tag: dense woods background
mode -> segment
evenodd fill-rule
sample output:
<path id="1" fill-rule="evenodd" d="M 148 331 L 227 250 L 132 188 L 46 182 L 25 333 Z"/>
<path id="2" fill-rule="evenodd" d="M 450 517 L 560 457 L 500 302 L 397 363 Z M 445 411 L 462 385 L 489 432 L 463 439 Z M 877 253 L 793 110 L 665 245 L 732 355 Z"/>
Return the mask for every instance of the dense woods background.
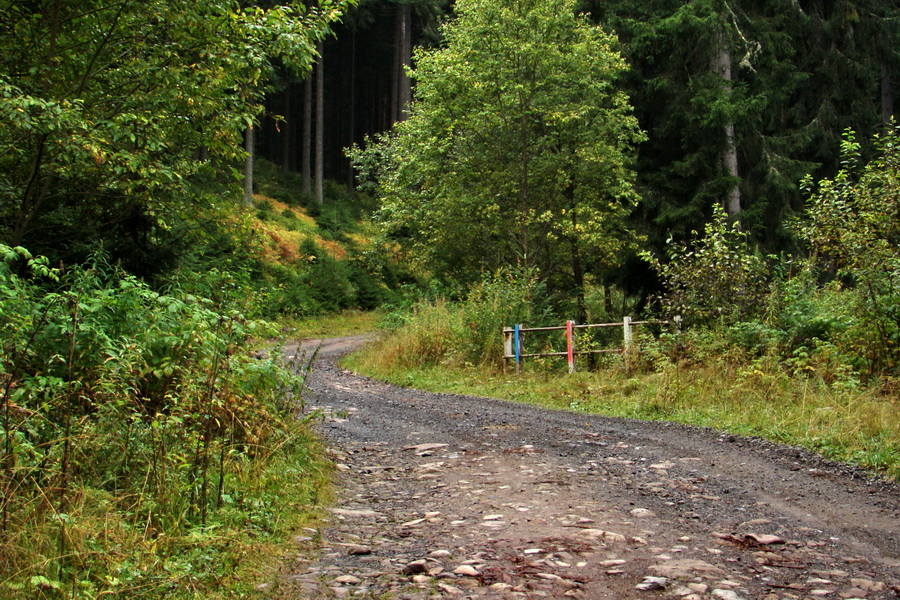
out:
<path id="1" fill-rule="evenodd" d="M 153 5 L 139 18 L 99 1 L 90 15 L 99 30 L 81 29 L 85 20 L 72 19 L 66 2 L 5 3 L 2 58 L 6 149 L 1 157 L 6 178 L 0 223 L 4 239 L 55 259 L 78 262 L 100 244 L 132 271 L 146 276 L 172 267 L 190 251 L 186 231 L 176 231 L 172 214 L 162 228 L 160 213 L 136 199 L 142 194 L 170 193 L 171 186 L 229 173 L 216 160 L 234 161 L 246 146 L 237 137 L 239 120 L 260 121 L 244 133 L 255 153 L 300 176 L 300 190 L 320 204 L 326 180 L 353 188 L 355 175 L 344 150 L 402 120 L 412 97 L 411 65 L 414 47 L 441 47 L 440 23 L 453 17 L 454 4 L 445 0 L 364 0 L 349 8 L 316 45 L 297 44 L 299 20 L 265 20 L 224 31 L 214 8 L 202 4 L 191 10 Z M 798 244 L 784 224 L 803 210 L 804 198 L 798 184 L 805 175 L 832 177 L 839 167 L 840 137 L 847 128 L 854 129 L 868 156 L 868 139 L 895 115 L 894 91 L 899 67 L 897 2 L 768 0 L 761 2 L 714 0 L 643 3 L 617 1 L 577 3 L 596 25 L 618 36 L 618 48 L 630 66 L 614 82 L 628 97 L 647 140 L 637 145 L 636 188 L 641 200 L 631 214 L 632 226 L 659 250 L 667 239 L 683 241 L 709 221 L 713 205 L 721 204 L 767 252 L 794 252 Z M 654 285 L 644 264 L 629 258 L 605 278 L 636 293 Z M 266 29 L 269 59 L 256 50 L 247 53 L 234 45 L 250 28 Z M 184 56 L 170 53 L 188 35 L 194 40 Z M 79 192 L 56 192 L 65 177 Z M 12 101 L 22 92 L 31 99 L 26 103 Z M 52 178 L 44 176 L 45 166 L 58 171 Z M 134 149 L 120 143 L 135 136 Z M 124 185 L 139 174 L 141 185 Z M 97 112 L 82 123 L 86 110 Z"/>
<path id="2" fill-rule="evenodd" d="M 812 407 L 825 432 L 804 443 L 894 474 L 900 472 L 900 432 L 895 419 L 900 374 L 900 172 L 894 91 L 900 69 L 900 3 L 896 0 L 357 0 L 280 4 L 266 0 L 0 0 L 0 595 L 12 598 L 212 598 L 245 596 L 279 543 L 308 517 L 327 487 L 328 467 L 300 415 L 302 361 L 284 359 L 272 341 L 301 318 L 348 309 L 377 310 L 393 336 L 375 352 L 390 367 L 476 369 L 503 374 L 502 326 L 619 319 L 624 316 L 683 317 L 684 331 L 654 331 L 641 341 L 640 351 L 590 365 L 622 384 L 625 401 L 647 381 L 637 414 L 659 418 L 691 399 L 710 404 L 725 389 L 731 403 L 765 416 L 772 405 Z M 808 436 L 806 416 L 775 436 Z M 747 405 L 744 396 L 762 388 L 760 404 Z M 598 348 L 605 340 L 583 338 L 581 348 Z M 852 432 L 834 438 L 838 420 Z"/>
<path id="3" fill-rule="evenodd" d="M 803 197 L 797 183 L 808 173 L 818 178 L 836 173 L 840 141 L 844 129 L 851 128 L 865 141 L 895 114 L 894 93 L 900 62 L 898 54 L 898 5 L 894 2 L 809 1 L 773 0 L 759 2 L 712 0 L 642 3 L 614 0 L 579 4 L 599 26 L 618 35 L 621 51 L 631 68 L 618 82 L 629 95 L 640 125 L 649 138 L 638 147 L 638 184 L 642 202 L 633 217 L 658 246 L 671 234 L 682 240 L 709 219 L 713 203 L 724 204 L 770 251 L 794 249 L 783 223 L 803 208 Z M 370 1 L 352 9 L 324 45 L 325 65 L 325 178 L 353 184 L 344 148 L 391 126 L 400 116 L 408 97 L 400 72 L 410 61 L 410 45 L 438 46 L 437 22 L 452 16 L 452 3 L 430 1 L 408 2 Z M 267 119 L 259 153 L 291 170 L 301 171 L 303 156 L 305 83 L 294 78 L 266 100 Z M 274 117 L 287 117 L 282 125 Z"/>

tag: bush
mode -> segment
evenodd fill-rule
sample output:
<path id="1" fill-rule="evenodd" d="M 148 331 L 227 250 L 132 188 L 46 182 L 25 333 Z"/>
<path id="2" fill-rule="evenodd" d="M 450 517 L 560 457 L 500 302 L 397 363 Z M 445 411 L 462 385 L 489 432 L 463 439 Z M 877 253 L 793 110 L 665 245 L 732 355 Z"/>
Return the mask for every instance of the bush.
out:
<path id="1" fill-rule="evenodd" d="M 663 312 L 669 316 L 681 315 L 687 325 L 709 325 L 715 323 L 727 325 L 761 314 L 765 304 L 768 288 L 768 270 L 765 261 L 749 247 L 746 234 L 740 230 L 737 223 L 729 225 L 722 207 L 714 206 L 713 219 L 706 227 L 704 236 L 691 247 L 673 243 L 668 247 L 669 259 L 666 263 L 648 254 L 643 255 L 658 272 L 665 285 L 665 293 L 659 300 Z"/>
<path id="2" fill-rule="evenodd" d="M 459 337 L 462 354 L 467 361 L 474 363 L 488 363 L 500 367 L 503 363 L 503 329 L 519 323 L 542 325 L 550 314 L 546 289 L 534 270 L 504 268 L 487 277 L 472 289 L 460 307 L 466 328 Z"/>
<path id="3" fill-rule="evenodd" d="M 787 352 L 792 352 L 800 347 L 811 348 L 820 342 L 830 342 L 838 339 L 851 328 L 853 319 L 847 309 L 848 292 L 835 282 L 824 287 L 817 284 L 814 269 L 805 264 L 798 274 L 775 287 L 769 299 L 766 321 L 782 332 L 781 338 Z"/>
<path id="4" fill-rule="evenodd" d="M 883 135 L 875 137 L 875 145 L 881 156 L 860 168 L 860 147 L 852 132 L 847 132 L 842 145 L 843 168 L 834 179 L 821 180 L 814 188 L 809 177 L 804 184 L 810 195 L 807 221 L 801 225 L 800 232 L 813 249 L 815 257 L 826 272 L 834 272 L 846 284 L 845 303 L 852 308 L 853 324 L 845 331 L 844 340 L 865 362 L 865 369 L 871 373 L 900 373 L 900 246 L 900 134 L 900 127 L 890 126 Z"/>
<path id="5" fill-rule="evenodd" d="M 442 298 L 418 300 L 409 311 L 388 315 L 395 329 L 381 342 L 380 361 L 404 369 L 428 367 L 444 363 L 492 365 L 497 368 L 503 365 L 503 328 L 518 323 L 542 323 L 550 314 L 543 285 L 532 270 L 501 269 L 474 287 L 464 301 L 452 302 Z"/>
<path id="6" fill-rule="evenodd" d="M 186 534 L 238 519 L 249 535 L 266 535 L 282 501 L 259 489 L 261 466 L 298 450 L 293 406 L 302 381 L 275 359 L 255 359 L 246 349 L 248 340 L 272 334 L 267 323 L 248 320 L 242 313 L 200 297 L 173 290 L 165 295 L 97 260 L 90 268 L 71 268 L 58 273 L 23 250 L 0 246 L 0 438 L 3 448 L 0 476 L 0 532 L 2 597 L 38 598 L 41 589 L 80 588 L 87 597 L 157 597 L 164 588 L 175 597 L 192 597 L 192 589 L 210 589 L 223 574 L 188 564 L 202 554 L 213 562 L 217 552 L 212 546 L 190 559 L 197 548 Z"/>

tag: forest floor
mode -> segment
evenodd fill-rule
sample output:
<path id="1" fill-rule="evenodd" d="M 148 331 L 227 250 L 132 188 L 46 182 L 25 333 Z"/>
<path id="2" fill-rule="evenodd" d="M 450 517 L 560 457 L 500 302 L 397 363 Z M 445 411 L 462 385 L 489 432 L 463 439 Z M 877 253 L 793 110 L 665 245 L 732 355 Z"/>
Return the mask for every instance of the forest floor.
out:
<path id="1" fill-rule="evenodd" d="M 865 472 L 824 460 L 806 451 L 704 429 L 552 411 L 489 399 L 421 392 L 388 385 L 342 370 L 334 360 L 362 343 L 362 337 L 306 342 L 305 347 L 320 346 L 307 393 L 307 409 L 325 413 L 320 429 L 337 464 L 337 499 L 321 529 L 298 534 L 296 555 L 287 561 L 279 582 L 261 585 L 274 597 L 287 599 L 354 598 L 423 600 L 427 598 L 736 599 L 880 599 L 900 597 L 900 488 Z"/>

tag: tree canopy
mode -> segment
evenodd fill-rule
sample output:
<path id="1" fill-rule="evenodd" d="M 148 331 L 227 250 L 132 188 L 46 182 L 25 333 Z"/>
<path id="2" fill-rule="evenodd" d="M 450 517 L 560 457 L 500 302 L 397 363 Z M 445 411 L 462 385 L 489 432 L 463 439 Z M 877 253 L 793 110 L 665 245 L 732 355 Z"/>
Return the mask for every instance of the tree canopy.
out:
<path id="1" fill-rule="evenodd" d="M 320 1 L 314 11 L 297 4 L 265 8 L 261 5 L 240 6 L 228 0 L 38 0 L 30 2 L 0 0 L 0 150 L 0 237 L 58 258 L 80 260 L 93 248 L 127 245 L 133 254 L 147 253 L 169 231 L 179 212 L 189 209 L 190 183 L 200 175 L 219 172 L 242 153 L 239 134 L 259 113 L 269 77 L 277 63 L 299 71 L 307 68 L 314 55 L 315 42 L 339 15 L 342 2 Z M 135 257 L 130 267 L 141 272 L 145 257 Z"/>
<path id="2" fill-rule="evenodd" d="M 695 0 L 646 3 L 618 0 L 610 2 L 585 2 L 595 18 L 613 28 L 620 36 L 625 56 L 633 67 L 625 82 L 649 141 L 640 148 L 638 186 L 643 200 L 639 215 L 659 245 L 672 234 L 683 240 L 710 219 L 712 205 L 725 203 L 728 193 L 738 185 L 742 213 L 731 215 L 770 249 L 796 250 L 783 223 L 804 208 L 799 182 L 808 173 L 820 178 L 833 175 L 838 167 L 837 149 L 842 132 L 850 126 L 866 139 L 894 114 L 892 84 L 899 69 L 897 3 L 860 0 L 841 2 L 770 0 Z M 732 126 L 737 168 L 730 173 L 722 159 L 728 145 L 725 127 Z M 727 58 L 732 72 L 727 82 L 716 70 L 717 58 Z"/>
<path id="3" fill-rule="evenodd" d="M 354 155 L 358 166 L 367 171 L 376 163 L 378 186 L 383 199 L 382 217 L 394 237 L 434 272 L 460 282 L 473 281 L 481 272 L 512 264 L 539 268 L 557 290 L 578 290 L 588 272 L 614 263 L 619 250 L 633 239 L 622 223 L 637 197 L 632 188 L 631 156 L 635 144 L 643 140 L 625 94 L 617 88 L 617 80 L 626 65 L 615 48 L 615 37 L 576 14 L 574 2 L 567 0 L 465 0 L 456 3 L 457 18 L 444 27 L 445 46 L 436 50 L 419 50 L 415 57 L 415 97 L 409 119 L 394 126 L 393 133 Z"/>

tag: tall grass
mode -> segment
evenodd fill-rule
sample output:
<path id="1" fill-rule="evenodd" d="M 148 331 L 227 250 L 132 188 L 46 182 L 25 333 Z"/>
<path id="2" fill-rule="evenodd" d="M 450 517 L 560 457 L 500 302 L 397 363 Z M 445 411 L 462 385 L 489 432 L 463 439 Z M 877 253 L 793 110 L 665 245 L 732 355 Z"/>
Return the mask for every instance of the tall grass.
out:
<path id="1" fill-rule="evenodd" d="M 532 270 L 502 269 L 474 287 L 463 302 L 452 302 L 442 298 L 420 300 L 408 310 L 390 315 L 389 324 L 392 333 L 377 343 L 378 351 L 369 356 L 387 365 L 396 365 L 402 368 L 428 367 L 448 363 L 460 365 L 487 365 L 496 368 L 503 364 L 503 340 L 501 334 L 504 326 L 521 322 L 540 323 L 547 319 L 550 313 L 544 288 Z"/>

